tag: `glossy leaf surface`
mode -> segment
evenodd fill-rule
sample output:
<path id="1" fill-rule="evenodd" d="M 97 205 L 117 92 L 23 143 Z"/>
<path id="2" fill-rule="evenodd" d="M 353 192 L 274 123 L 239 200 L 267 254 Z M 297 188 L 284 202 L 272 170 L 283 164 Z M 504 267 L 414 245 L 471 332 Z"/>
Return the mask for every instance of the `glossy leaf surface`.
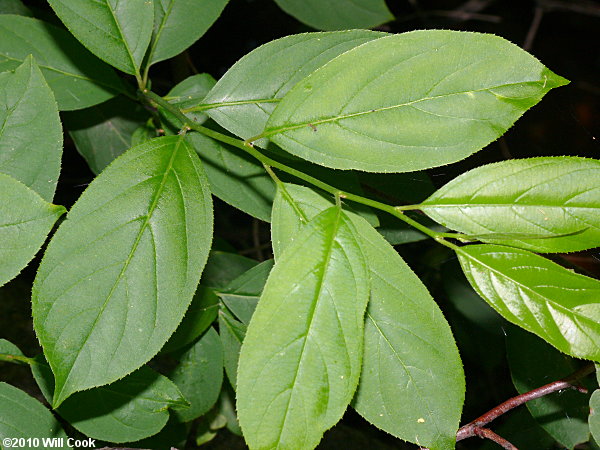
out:
<path id="1" fill-rule="evenodd" d="M 67 113 L 63 115 L 66 127 L 75 144 L 78 151 L 85 159 L 93 173 L 98 174 L 118 156 L 133 145 L 132 139 L 135 131 L 147 121 L 149 114 L 142 106 L 123 96 L 120 96 L 96 106 L 75 112 Z"/>
<path id="2" fill-rule="evenodd" d="M 286 12 L 302 22 L 316 29 L 325 30 L 339 30 L 363 28 L 372 28 L 394 19 L 394 17 L 386 6 L 385 0 L 275 0 L 278 5 Z"/>
<path id="3" fill-rule="evenodd" d="M 475 235 L 483 241 L 510 245 L 541 252 L 560 252 L 575 251 L 600 246 L 600 185 L 597 181 L 600 177 L 600 160 L 572 157 L 543 157 L 537 158 L 505 161 L 476 168 L 451 181 L 423 202 L 419 208 L 434 220 L 448 227 L 469 235 Z M 528 239 L 521 240 L 509 238 L 511 234 L 531 235 Z M 495 233 L 506 234 L 505 239 L 492 239 Z"/>
<path id="4" fill-rule="evenodd" d="M 151 38 L 153 28 L 154 10 L 153 2 L 149 2 L 145 0 L 129 0 L 125 1 L 115 0 L 48 0 L 50 5 L 72 34 L 93 53 L 103 60 L 122 71 L 132 75 L 139 74 L 139 69 Z"/>
<path id="5" fill-rule="evenodd" d="M 56 448 L 71 448 L 66 445 L 67 437 L 60 424 L 50 411 L 39 402 L 19 389 L 1 381 L 0 383 L 0 439 L 21 438 L 39 438 L 41 443 L 41 438 L 60 438 L 64 439 L 64 445 Z M 9 445 L 3 444 L 3 447 L 9 448 Z"/>
<path id="6" fill-rule="evenodd" d="M 536 59 L 518 47 L 496 36 L 443 30 L 425 30 L 384 37 L 364 44 L 346 52 L 306 77 L 288 92 L 268 120 L 267 127 L 260 137 L 266 137 L 293 154 L 318 164 L 340 169 L 357 169 L 372 172 L 409 172 L 451 163 L 462 159 L 479 150 L 500 136 L 528 109 L 540 101 L 546 92 L 567 82 L 547 69 Z"/>
<path id="7" fill-rule="evenodd" d="M 55 98 L 33 58 L 29 57 L 13 72 L 0 73 L 0 172 L 11 176 L 31 188 L 47 201 L 52 201 L 59 176 L 62 152 L 62 130 Z"/>
<path id="8" fill-rule="evenodd" d="M 333 58 L 354 47 L 387 34 L 360 30 L 326 33 L 310 33 L 288 36 L 268 43 L 247 54 L 229 69 L 196 110 L 204 110 L 212 119 L 231 132 L 245 139 L 255 136 L 262 132 L 270 115 L 281 98 L 300 80 Z M 266 141 L 258 141 L 257 145 L 266 146 Z"/>
<path id="9" fill-rule="evenodd" d="M 422 283 L 398 254 L 372 226 L 356 214 L 350 214 L 361 240 L 368 263 L 371 289 L 365 324 L 365 337 L 362 373 L 353 406 L 364 417 L 379 428 L 399 438 L 433 449 L 453 449 L 464 397 L 464 378 L 461 361 L 450 329 L 441 312 Z M 277 242 L 278 251 L 286 253 L 286 248 L 298 239 L 298 233 L 305 227 L 302 215 L 309 219 L 331 204 L 311 189 L 286 183 L 286 196 L 278 194 L 274 207 L 273 226 L 273 242 Z M 445 414 L 436 414 L 442 410 Z"/>
<path id="10" fill-rule="evenodd" d="M 200 161 L 181 136 L 156 139 L 127 151 L 96 178 L 73 207 L 49 245 L 35 280 L 32 299 L 35 330 L 56 378 L 56 389 L 53 403 L 55 408 L 73 392 L 110 383 L 140 367 L 159 351 L 180 322 L 191 301 L 207 258 L 212 236 L 212 206 L 207 184 Z"/>
<path id="11" fill-rule="evenodd" d="M 542 257 L 524 250 L 490 244 L 463 246 L 457 250 L 458 257 L 468 280 L 478 293 L 499 313 L 509 321 L 537 335 L 563 352 L 576 357 L 598 361 L 600 357 L 600 281 L 574 273 Z"/>
<path id="12" fill-rule="evenodd" d="M 559 380 L 574 373 L 578 368 L 576 361 L 553 348 L 534 335 L 519 328 L 511 326 L 506 332 L 507 352 L 511 375 L 515 388 L 521 394 L 545 385 L 554 380 Z M 571 449 L 577 445 L 588 441 L 590 432 L 587 420 L 589 412 L 588 407 L 590 396 L 572 389 L 568 389 L 559 393 L 555 393 L 527 402 L 526 407 L 539 424 L 564 447 Z M 584 378 L 580 383 L 583 387 L 588 384 Z"/>
<path id="13" fill-rule="evenodd" d="M 149 56 L 149 64 L 165 60 L 180 53 L 191 45 L 205 33 L 220 15 L 229 0 L 154 0 L 154 29 Z"/>
<path id="14" fill-rule="evenodd" d="M 65 401 L 57 410 L 58 414 L 79 431 L 92 438 L 118 443 L 135 441 L 158 433 L 165 425 L 169 418 L 169 409 L 187 408 L 189 405 L 173 382 L 148 367 L 143 368 L 112 384 L 77 393 Z M 51 400 L 54 387 L 53 374 L 42 356 L 32 366 L 32 372 L 37 383 L 47 400 Z M 90 404 L 95 407 L 90 411 Z"/>
<path id="15" fill-rule="evenodd" d="M 0 15 L 0 72 L 15 70 L 29 55 L 33 55 L 47 82 L 53 91 L 60 110 L 71 110 L 85 108 L 105 101 L 124 89 L 123 84 L 111 68 L 95 57 L 79 43 L 66 31 L 50 24 L 32 18 L 10 15 Z"/>
<path id="16" fill-rule="evenodd" d="M 176 411 L 176 416 L 183 422 L 190 421 L 208 412 L 218 399 L 223 379 L 223 353 L 219 334 L 211 327 L 201 338 L 188 349 L 176 356 L 178 363 L 175 369 L 169 373 L 169 377 L 178 387 L 190 405 L 190 407 Z"/>
<path id="17" fill-rule="evenodd" d="M 237 408 L 241 427 L 250 448 L 292 447 L 314 448 L 321 439 L 323 432 L 339 421 L 352 397 L 359 378 L 362 355 L 364 312 L 368 298 L 368 283 L 366 266 L 353 225 L 340 208 L 334 207 L 323 212 L 309 223 L 295 242 L 286 249 L 271 272 L 258 306 L 252 318 L 241 350 L 237 383 Z"/>
<path id="18" fill-rule="evenodd" d="M 270 221 L 272 199 L 275 194 L 274 183 L 265 171 L 263 166 L 253 158 L 241 150 L 216 141 L 199 133 L 192 133 L 186 137 L 202 159 L 211 187 L 211 192 L 220 199 L 252 216 L 265 221 Z"/>
<path id="19" fill-rule="evenodd" d="M 36 193 L 18 181 L 4 174 L 0 174 L 0 191 L 2 198 L 0 202 L 0 286 L 12 279 L 26 266 L 39 250 L 59 217 L 66 212 L 64 207 L 51 204 L 46 202 Z"/>

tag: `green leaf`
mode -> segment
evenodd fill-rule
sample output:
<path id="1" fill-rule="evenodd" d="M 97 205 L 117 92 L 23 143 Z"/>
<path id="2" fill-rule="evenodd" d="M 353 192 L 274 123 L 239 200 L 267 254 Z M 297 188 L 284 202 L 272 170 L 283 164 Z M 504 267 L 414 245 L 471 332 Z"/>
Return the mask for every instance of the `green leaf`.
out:
<path id="1" fill-rule="evenodd" d="M 208 329 L 217 317 L 219 305 L 219 299 L 212 289 L 199 285 L 190 305 L 181 323 L 178 327 L 176 331 L 162 349 L 161 352 L 170 352 L 178 349 L 192 342 Z"/>
<path id="2" fill-rule="evenodd" d="M 219 334 L 211 327 L 193 346 L 177 357 L 178 365 L 173 371 L 169 373 L 169 377 L 179 388 L 189 403 L 191 407 L 174 412 L 182 422 L 190 421 L 208 412 L 216 402 L 219 396 L 223 379 L 223 353 Z"/>
<path id="3" fill-rule="evenodd" d="M 14 72 L 0 73 L 0 172 L 11 176 L 33 189 L 47 201 L 52 201 L 59 175 L 62 152 L 62 129 L 55 99 L 39 68 L 30 55 Z"/>
<path id="4" fill-rule="evenodd" d="M 303 79 L 288 92 L 270 116 L 265 131 L 255 138 L 268 138 L 289 152 L 315 163 L 339 169 L 358 169 L 370 172 L 409 172 L 451 163 L 462 159 L 479 150 L 500 136 L 528 109 L 540 101 L 546 92 L 568 82 L 547 69 L 536 59 L 518 47 L 497 36 L 444 30 L 423 30 L 380 38 L 349 50 Z"/>
<path id="5" fill-rule="evenodd" d="M 169 418 L 169 409 L 187 408 L 189 404 L 173 382 L 148 367 L 143 368 L 112 384 L 82 392 L 77 393 L 65 401 L 57 410 L 58 414 L 79 431 L 90 437 L 115 443 L 132 442 L 158 433 L 165 425 Z M 48 401 L 52 399 L 54 380 L 50 368 L 42 357 L 38 357 L 36 362 L 31 366 L 34 377 Z"/>
<path id="6" fill-rule="evenodd" d="M 330 60 L 350 49 L 370 40 L 379 38 L 387 34 L 360 30 L 326 33 L 310 33 L 288 36 L 268 43 L 252 51 L 231 67 L 202 102 L 193 109 L 188 107 L 188 111 L 204 111 L 221 126 L 240 137 L 248 139 L 262 132 L 270 115 L 281 98 L 300 80 Z M 255 145 L 266 146 L 266 141 L 259 141 Z"/>
<path id="7" fill-rule="evenodd" d="M 119 157 L 93 181 L 74 206 L 48 246 L 35 280 L 32 295 L 34 327 L 56 379 L 56 389 L 53 402 L 55 408 L 74 392 L 114 382 L 141 366 L 157 353 L 180 323 L 191 301 L 207 258 L 212 236 L 212 206 L 207 184 L 200 161 L 181 135 L 155 139 L 128 151 Z"/>
<path id="8" fill-rule="evenodd" d="M 364 322 L 363 317 L 368 298 L 368 280 L 365 262 L 354 226 L 340 208 L 333 207 L 320 214 L 307 225 L 296 241 L 286 249 L 271 272 L 259 303 L 250 323 L 241 351 L 237 378 L 237 408 L 241 427 L 250 448 L 294 447 L 312 448 L 317 445 L 325 431 L 338 422 L 354 394 L 360 373 Z"/>
<path id="9" fill-rule="evenodd" d="M 124 92 L 124 85 L 111 68 L 96 58 L 82 46 L 65 30 L 32 18 L 10 15 L 0 15 L 0 72 L 16 69 L 31 54 L 35 59 L 54 94 L 60 110 L 72 110 L 84 108 L 103 102 L 120 92 Z"/>
<path id="10" fill-rule="evenodd" d="M 90 168 L 95 174 L 99 173 L 118 156 L 133 145 L 132 139 L 135 131 L 147 121 L 149 114 L 142 106 L 122 96 L 120 96 L 88 109 L 63 114 L 65 125 L 76 146 L 77 150 L 86 160 Z"/>
<path id="11" fill-rule="evenodd" d="M 0 339 L 0 355 L 24 356 L 20 349 L 14 344 L 9 341 L 5 339 Z"/>
<path id="12" fill-rule="evenodd" d="M 387 7 L 384 0 L 275 0 L 278 5 L 287 13 L 291 15 L 303 23 L 320 30 L 339 30 L 359 28 L 372 28 L 394 19 L 394 17 Z"/>
<path id="13" fill-rule="evenodd" d="M 274 264 L 274 260 L 267 260 L 252 268 L 234 280 L 217 294 L 227 308 L 244 324 L 248 325 L 264 288 L 265 283 Z"/>
<path id="14" fill-rule="evenodd" d="M 600 357 L 600 304 L 597 299 L 600 294 L 600 281 L 577 274 L 542 257 L 526 251 L 502 246 L 488 244 L 464 246 L 456 249 L 463 270 L 472 286 L 495 310 L 509 321 L 537 335 L 563 352 L 575 357 L 599 361 Z"/>
<path id="15" fill-rule="evenodd" d="M 65 208 L 45 202 L 39 195 L 18 181 L 7 175 L 0 174 L 0 190 L 2 197 L 0 204 L 0 286 L 12 279 L 31 261 L 46 239 L 59 217 L 66 212 Z"/>
<path id="16" fill-rule="evenodd" d="M 6 383 L 0 382 L 0 434 L 0 439 L 22 438 L 27 439 L 37 438 L 41 440 L 45 438 L 52 440 L 52 438 L 58 438 L 53 442 L 60 443 L 62 438 L 65 444 L 67 443 L 67 436 L 60 425 L 58 421 L 49 410 L 45 408 L 42 404 L 22 391 Z M 69 448 L 66 444 L 55 448 Z M 9 448 L 9 445 L 3 444 L 3 448 Z"/>
<path id="17" fill-rule="evenodd" d="M 594 438 L 597 442 L 600 442 L 600 388 L 594 391 L 591 397 L 589 405 L 590 405 L 589 425 L 591 433 Z"/>
<path id="18" fill-rule="evenodd" d="M 122 71 L 139 77 L 139 70 L 152 35 L 154 19 L 154 10 L 153 3 L 145 0 L 98 0 L 91 2 L 87 0 L 48 0 L 51 7 L 73 35 L 94 54 L 103 60 Z"/>
<path id="19" fill-rule="evenodd" d="M 371 294 L 367 313 L 362 374 L 354 402 L 354 407 L 365 419 L 394 436 L 433 449 L 453 449 L 464 399 L 465 383 L 461 360 L 449 326 L 437 305 L 419 279 L 398 254 L 374 229 L 361 219 L 353 217 L 354 223 L 361 237 L 367 258 L 371 277 Z"/>
<path id="20" fill-rule="evenodd" d="M 436 192 L 418 207 L 430 217 L 445 226 L 470 235 L 477 235 L 482 241 L 509 245 L 541 252 L 559 252 L 576 251 L 600 246 L 600 186 L 594 181 L 600 178 L 600 160 L 574 157 L 542 157 L 528 159 L 504 161 L 476 168 L 454 179 Z M 510 234 L 530 234 L 531 238 L 523 240 L 511 238 Z"/>
<path id="21" fill-rule="evenodd" d="M 397 253 L 371 225 L 355 214 L 349 214 L 359 236 L 367 259 L 371 285 L 370 298 L 366 319 L 363 364 L 360 382 L 354 401 L 354 408 L 374 425 L 397 437 L 433 449 L 453 448 L 464 397 L 464 377 L 461 362 L 451 331 L 440 310 L 422 283 Z M 330 203 L 308 188 L 285 184 L 286 196 L 278 194 L 272 222 L 273 242 L 277 242 L 278 251 L 285 255 L 289 246 L 301 239 L 298 235 L 310 220 Z M 444 415 L 435 413 L 444 410 Z"/>
<path id="22" fill-rule="evenodd" d="M 258 264 L 258 261 L 233 253 L 217 250 L 211 252 L 202 276 L 202 284 L 207 287 L 218 290 L 226 287 L 233 280 L 245 272 Z"/>
<path id="23" fill-rule="evenodd" d="M 154 0 L 154 30 L 148 60 L 149 65 L 172 57 L 180 53 L 190 46 L 206 32 L 221 14 L 229 0 L 210 0 L 199 2 L 195 0 Z"/>
<path id="24" fill-rule="evenodd" d="M 24 16 L 32 16 L 33 14 L 31 10 L 27 7 L 19 0 L 3 0 L 0 4 L 0 14 L 14 14 Z"/>
<path id="25" fill-rule="evenodd" d="M 240 149 L 220 143 L 199 133 L 190 133 L 186 138 L 202 159 L 211 187 L 211 192 L 220 199 L 250 215 L 264 221 L 270 221 L 272 201 L 275 194 L 275 187 L 273 182 L 259 162 Z"/>
<path id="26" fill-rule="evenodd" d="M 532 334 L 512 326 L 507 331 L 507 352 L 511 376 L 516 389 L 521 394 L 545 385 L 554 380 L 559 380 L 575 372 L 578 368 L 574 360 L 559 352 Z M 588 410 L 589 396 L 574 390 L 566 390 L 560 394 L 556 393 L 529 401 L 526 405 L 532 415 L 540 425 L 564 447 L 572 450 L 577 444 L 589 441 Z"/>
<path id="27" fill-rule="evenodd" d="M 199 124 L 205 122 L 208 117 L 205 113 L 188 112 L 187 109 L 194 106 L 204 99 L 209 92 L 216 84 L 216 80 L 209 74 L 204 73 L 191 76 L 182 81 L 172 88 L 164 98 L 185 112 L 187 116 Z"/>
<path id="28" fill-rule="evenodd" d="M 219 330 L 220 337 L 223 349 L 223 361 L 226 374 L 231 384 L 235 390 L 237 383 L 237 376 L 239 357 L 241 346 L 247 331 L 247 325 L 237 320 L 225 309 L 221 309 L 218 316 Z"/>

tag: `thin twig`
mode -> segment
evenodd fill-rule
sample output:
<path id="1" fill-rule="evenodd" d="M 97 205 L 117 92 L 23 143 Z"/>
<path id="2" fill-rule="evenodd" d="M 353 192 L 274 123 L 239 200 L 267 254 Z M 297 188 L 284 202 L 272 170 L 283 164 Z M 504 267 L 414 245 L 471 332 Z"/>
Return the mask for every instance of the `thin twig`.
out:
<path id="1" fill-rule="evenodd" d="M 519 449 L 507 440 L 503 438 L 491 430 L 486 428 L 477 429 L 475 434 L 479 437 L 484 439 L 488 439 L 496 443 L 506 450 L 517 450 Z"/>
<path id="2" fill-rule="evenodd" d="M 576 384 L 577 381 L 593 372 L 594 368 L 594 364 L 588 364 L 576 372 L 560 380 L 548 384 L 523 394 L 514 397 L 502 403 L 484 414 L 478 418 L 462 427 L 458 430 L 456 440 L 457 442 L 473 436 L 487 437 L 480 434 L 483 427 L 508 411 L 527 402 L 564 389 L 573 388 L 583 393 L 588 392 L 585 388 Z"/>

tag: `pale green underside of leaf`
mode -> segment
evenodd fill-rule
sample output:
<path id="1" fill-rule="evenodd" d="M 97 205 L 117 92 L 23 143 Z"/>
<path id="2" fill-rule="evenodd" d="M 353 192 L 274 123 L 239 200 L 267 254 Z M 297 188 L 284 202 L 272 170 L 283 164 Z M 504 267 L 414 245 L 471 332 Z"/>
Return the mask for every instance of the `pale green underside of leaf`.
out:
<path id="1" fill-rule="evenodd" d="M 421 204 L 420 209 L 433 219 L 447 227 L 467 234 L 476 235 L 483 241 L 514 246 L 541 252 L 559 252 L 576 251 L 600 246 L 600 183 L 600 160 L 572 157 L 542 157 L 529 159 L 505 161 L 476 168 L 449 182 Z M 523 240 L 511 237 L 512 233 L 517 238 L 519 233 L 533 236 Z M 499 235 L 494 239 L 494 233 L 506 234 L 505 238 Z"/>
<path id="2" fill-rule="evenodd" d="M 223 379 L 223 352 L 221 342 L 217 333 L 213 328 L 209 328 L 205 334 L 192 346 L 177 358 L 179 362 L 174 370 L 169 373 L 169 377 L 178 387 L 190 405 L 190 407 L 176 411 L 175 415 L 183 422 L 188 422 L 208 412 L 216 402 L 220 392 Z"/>
<path id="3" fill-rule="evenodd" d="M 13 72 L 0 73 L 0 172 L 11 176 L 31 188 L 47 201 L 52 201 L 60 171 L 63 138 L 61 124 L 55 99 L 41 72 L 32 57 L 28 57 L 23 64 Z"/>
<path id="4" fill-rule="evenodd" d="M 372 28 L 394 19 L 394 17 L 386 6 L 385 0 L 275 0 L 278 5 L 286 12 L 302 22 L 316 29 L 325 30 L 340 30 L 358 28 Z"/>
<path id="5" fill-rule="evenodd" d="M 464 246 L 457 250 L 458 257 L 468 280 L 479 294 L 499 313 L 509 321 L 537 335 L 563 352 L 575 357 L 597 361 L 600 360 L 600 281 L 574 273 L 542 257 L 526 251 L 503 246 L 489 244 Z"/>
<path id="6" fill-rule="evenodd" d="M 4 382 L 0 382 L 0 439 L 9 438 L 22 438 L 26 439 L 31 438 L 60 438 L 64 439 L 64 445 L 56 448 L 71 448 L 66 446 L 67 436 L 57 420 L 48 409 L 39 402 L 22 391 Z M 9 446 L 3 445 L 3 448 L 9 448 Z"/>
<path id="7" fill-rule="evenodd" d="M 62 417 L 77 430 L 92 438 L 116 443 L 131 442 L 156 434 L 164 427 L 170 417 L 169 409 L 186 409 L 189 405 L 177 387 L 171 380 L 146 366 L 113 384 L 77 393 L 65 401 L 56 411 Z M 54 388 L 54 381 L 52 373 L 42 355 L 38 355 L 31 366 L 32 373 L 45 398 L 51 402 Z M 93 412 L 90 412 L 90 405 L 94 405 Z"/>
<path id="8" fill-rule="evenodd" d="M 308 33 L 289 36 L 267 43 L 246 55 L 230 68 L 208 95 L 196 108 L 205 110 L 212 119 L 231 132 L 244 139 L 248 139 L 262 132 L 270 115 L 281 98 L 300 80 L 330 60 L 348 50 L 371 40 L 379 38 L 388 34 L 361 30 L 326 33 Z M 255 144 L 266 147 L 267 142 L 263 139 Z"/>
<path id="9" fill-rule="evenodd" d="M 119 157 L 93 181 L 72 209 L 50 243 L 41 264 L 34 284 L 32 298 L 35 329 L 56 379 L 57 386 L 53 403 L 56 407 L 73 392 L 114 382 L 138 368 L 158 352 L 182 319 L 195 291 L 210 248 L 212 236 L 212 206 L 208 186 L 201 164 L 193 150 L 181 136 L 159 138 L 131 149 Z"/>
<path id="10" fill-rule="evenodd" d="M 274 183 L 265 171 L 261 164 L 241 150 L 216 141 L 199 133 L 190 133 L 186 138 L 201 157 L 213 194 L 225 202 L 263 221 L 270 221 L 272 203 L 275 192 Z"/>
<path id="11" fill-rule="evenodd" d="M 2 198 L 0 202 L 0 286 L 4 284 L 16 276 L 36 254 L 41 247 L 56 221 L 66 211 L 64 207 L 51 204 L 46 202 L 36 193 L 18 181 L 7 175 L 0 174 L 0 191 Z"/>
<path id="12" fill-rule="evenodd" d="M 547 69 L 536 59 L 518 47 L 501 38 L 491 35 L 440 30 L 423 30 L 385 37 L 366 43 L 339 56 L 305 78 L 291 89 L 274 110 L 261 137 L 266 137 L 293 154 L 319 164 L 340 169 L 357 169 L 372 172 L 408 172 L 456 162 L 479 150 L 500 136 L 528 109 L 540 101 L 546 92 L 567 82 Z"/>
<path id="13" fill-rule="evenodd" d="M 149 116 L 148 112 L 139 104 L 123 96 L 119 96 L 106 102 L 87 109 L 63 114 L 65 125 L 76 146 L 78 152 L 83 156 L 94 173 L 98 174 L 118 156 L 133 145 L 132 138 L 135 131 L 145 123 Z"/>
<path id="14" fill-rule="evenodd" d="M 154 0 L 155 11 L 154 16 L 154 29 L 152 42 L 149 55 L 149 65 L 172 57 L 180 53 L 190 46 L 204 34 L 217 19 L 227 4 L 229 0 Z"/>
<path id="15" fill-rule="evenodd" d="M 465 386 L 461 361 L 450 329 L 441 312 L 421 282 L 398 254 L 372 226 L 355 214 L 349 214 L 361 238 L 370 273 L 371 291 L 365 326 L 365 338 L 362 374 L 353 406 L 368 421 L 396 437 L 434 449 L 453 449 L 464 397 Z M 290 184 L 285 184 L 286 194 L 279 191 L 273 208 L 272 231 L 274 248 L 277 255 L 295 241 L 304 226 L 297 209 L 309 220 L 332 204 L 309 188 Z"/>
<path id="16" fill-rule="evenodd" d="M 35 59 L 54 94 L 60 110 L 71 110 L 85 108 L 102 102 L 125 90 L 123 84 L 111 68 L 92 55 L 66 31 L 47 23 L 32 18 L 10 15 L 0 15 L 0 72 L 16 69 L 31 53 Z"/>
<path id="17" fill-rule="evenodd" d="M 306 226 L 296 242 L 288 247 L 271 272 L 259 303 L 250 323 L 241 351 L 237 379 L 237 409 L 244 436 L 250 448 L 315 448 L 325 431 L 340 420 L 355 391 L 361 367 L 364 313 L 368 298 L 368 283 L 365 263 L 353 225 L 341 209 L 335 207 L 325 211 Z"/>
<path id="18" fill-rule="evenodd" d="M 146 0 L 97 0 L 93 1 L 85 0 L 48 0 L 51 7 L 73 35 L 96 56 L 122 71 L 134 75 L 139 75 L 139 69 L 151 39 L 154 21 L 154 3 Z"/>

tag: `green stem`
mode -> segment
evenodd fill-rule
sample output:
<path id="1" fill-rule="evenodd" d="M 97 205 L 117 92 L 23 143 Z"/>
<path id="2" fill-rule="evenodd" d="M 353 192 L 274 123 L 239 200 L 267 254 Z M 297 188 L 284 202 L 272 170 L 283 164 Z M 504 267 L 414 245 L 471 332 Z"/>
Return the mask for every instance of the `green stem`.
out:
<path id="1" fill-rule="evenodd" d="M 272 159 L 255 149 L 251 142 L 237 139 L 205 127 L 198 124 L 186 116 L 175 106 L 169 103 L 153 92 L 146 89 L 142 91 L 145 96 L 170 113 L 190 129 L 201 133 L 216 140 L 243 150 L 262 163 L 265 167 L 269 167 L 268 173 L 273 176 L 272 167 L 281 170 L 339 198 L 349 200 L 389 213 L 444 245 L 455 250 L 458 246 L 444 240 L 444 233 L 436 232 L 421 224 L 403 213 L 404 206 L 395 207 L 390 205 L 341 190 L 305 173 Z"/>
<path id="2" fill-rule="evenodd" d="M 247 100 L 226 102 L 203 104 L 197 105 L 189 108 L 181 109 L 181 113 L 198 112 L 222 107 L 264 103 L 279 103 L 282 99 L 256 99 L 254 100 Z"/>
<path id="3" fill-rule="evenodd" d="M 7 354 L 0 354 L 0 361 L 5 362 L 28 365 L 32 363 L 32 359 L 24 356 Z"/>

